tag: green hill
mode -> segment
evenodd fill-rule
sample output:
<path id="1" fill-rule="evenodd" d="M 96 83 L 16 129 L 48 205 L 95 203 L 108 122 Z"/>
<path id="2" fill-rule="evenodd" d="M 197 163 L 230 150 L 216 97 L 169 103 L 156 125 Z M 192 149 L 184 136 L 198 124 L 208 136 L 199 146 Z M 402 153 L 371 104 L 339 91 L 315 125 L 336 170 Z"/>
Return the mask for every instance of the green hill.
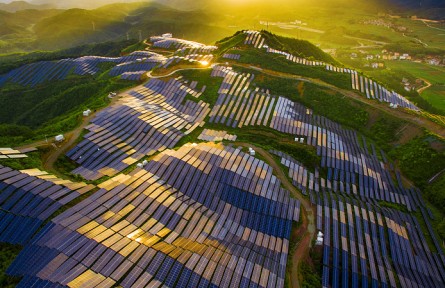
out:
<path id="1" fill-rule="evenodd" d="M 265 37 L 270 47 L 279 50 L 287 52 L 300 57 L 322 61 L 329 63 L 338 63 L 330 55 L 324 52 L 319 48 L 310 42 L 305 40 L 298 39 L 280 36 L 266 31 L 262 31 L 263 36 Z"/>

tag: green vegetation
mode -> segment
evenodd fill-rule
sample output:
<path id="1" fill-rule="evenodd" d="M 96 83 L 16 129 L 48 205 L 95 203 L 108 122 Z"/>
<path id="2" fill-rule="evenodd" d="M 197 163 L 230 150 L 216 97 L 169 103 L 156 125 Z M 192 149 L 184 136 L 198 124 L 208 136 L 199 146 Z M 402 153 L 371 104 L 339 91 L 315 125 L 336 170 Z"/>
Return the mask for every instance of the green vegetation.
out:
<path id="1" fill-rule="evenodd" d="M 7 269 L 20 252 L 22 248 L 21 246 L 7 244 L 5 243 L 0 243 L 0 252 L 1 250 L 0 257 L 0 287 L 5 288 L 11 288 L 16 287 L 20 280 L 17 278 L 6 275 L 6 271 Z"/>
<path id="2" fill-rule="evenodd" d="M 412 44 L 410 45 L 405 42 L 398 42 L 400 41 L 393 43 L 385 45 L 384 48 L 390 51 L 400 51 L 404 53 L 407 53 L 414 56 L 433 55 L 437 56 L 441 56 L 445 53 L 443 49 L 427 47 Z"/>
<path id="3" fill-rule="evenodd" d="M 385 84 L 386 87 L 390 87 L 400 94 L 406 97 L 421 108 L 431 113 L 442 115 L 445 115 L 445 101 L 443 100 L 445 80 L 443 76 L 445 71 L 442 67 L 434 67 L 430 65 L 408 61 L 386 61 L 385 65 L 389 68 L 384 70 L 369 70 L 365 73 Z M 417 78 L 429 82 L 433 85 L 432 86 L 420 94 L 416 91 L 407 92 L 402 84 L 402 78 L 408 79 L 410 83 L 415 83 Z"/>
<path id="4" fill-rule="evenodd" d="M 339 63 L 329 55 L 324 52 L 313 44 L 308 41 L 292 38 L 280 36 L 271 33 L 263 30 L 262 33 L 266 40 L 266 43 L 268 43 L 269 47 L 279 50 L 287 52 L 293 55 L 305 58 L 312 60 L 322 61 L 328 63 L 337 64 Z"/>
<path id="5" fill-rule="evenodd" d="M 215 45 L 218 46 L 217 54 L 221 55 L 227 51 L 235 47 L 242 46 L 244 45 L 244 41 L 246 37 L 246 35 L 241 31 L 237 31 L 233 36 L 227 37 L 221 40 L 217 41 Z"/>
<path id="6" fill-rule="evenodd" d="M 378 201 L 378 203 L 380 207 L 384 207 L 397 210 L 405 213 L 409 213 L 409 212 L 406 206 L 400 204 L 389 202 L 382 201 Z"/>
<path id="7" fill-rule="evenodd" d="M 412 83 L 414 83 L 416 78 L 414 77 L 405 70 L 377 70 L 373 71 L 366 71 L 366 74 L 381 83 L 386 87 L 393 90 L 402 95 L 412 102 L 420 108 L 432 113 L 437 114 L 442 114 L 443 112 L 432 105 L 422 97 L 421 97 L 417 91 L 407 91 L 402 87 L 405 87 L 401 84 L 402 78 L 406 78 Z"/>
<path id="8" fill-rule="evenodd" d="M 441 86 L 437 85 L 433 85 L 433 86 L 425 90 L 420 95 L 434 107 L 443 111 L 439 114 L 444 115 L 445 115 L 445 85 L 441 85 Z"/>
<path id="9" fill-rule="evenodd" d="M 431 136 L 428 138 L 422 138 L 418 137 L 403 145 L 399 146 L 390 152 L 390 156 L 398 160 L 400 168 L 405 175 L 414 182 L 415 185 L 422 189 L 426 188 L 429 179 L 444 168 L 445 158 L 445 152 L 439 152 L 432 148 L 429 141 L 438 141 Z M 437 206 L 440 207 L 445 207 L 445 206 Z"/>
<path id="10" fill-rule="evenodd" d="M 134 44 L 127 47 L 120 52 L 123 54 L 129 54 L 136 51 L 143 51 L 148 47 L 145 43 L 141 42 L 138 42 Z"/>
<path id="11" fill-rule="evenodd" d="M 46 152 L 45 150 L 41 150 L 25 154 L 29 157 L 25 158 L 13 159 L 1 159 L 0 161 L 0 165 L 7 166 L 13 169 L 17 170 L 21 170 L 37 168 L 38 169 L 43 170 L 42 154 Z"/>
<path id="12" fill-rule="evenodd" d="M 321 272 L 322 266 L 322 250 L 315 247 L 310 252 L 310 258 L 313 263 L 309 263 L 305 261 L 302 262 L 300 268 L 300 275 L 304 275 L 301 287 L 308 288 L 318 288 L 322 286 L 322 270 Z"/>

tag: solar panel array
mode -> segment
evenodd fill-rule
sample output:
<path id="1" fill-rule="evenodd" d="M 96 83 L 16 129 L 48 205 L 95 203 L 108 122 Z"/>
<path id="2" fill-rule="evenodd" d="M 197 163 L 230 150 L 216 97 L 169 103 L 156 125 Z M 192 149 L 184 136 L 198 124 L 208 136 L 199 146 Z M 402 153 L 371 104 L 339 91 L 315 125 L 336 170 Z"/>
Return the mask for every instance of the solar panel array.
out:
<path id="1" fill-rule="evenodd" d="M 239 149 L 206 143 L 197 145 L 185 145 L 176 151 L 168 150 L 158 155 L 143 169 L 138 169 L 127 175 L 120 175 L 101 184 L 98 192 L 53 219 L 39 233 L 24 249 L 8 269 L 8 274 L 23 277 L 18 287 L 30 287 L 34 285 L 49 287 L 161 287 L 283 287 L 289 246 L 289 240 L 292 221 L 299 219 L 300 203 L 290 197 L 288 192 L 280 187 L 280 182 L 272 173 L 272 168 L 263 162 L 244 153 Z"/>
<path id="2" fill-rule="evenodd" d="M 139 58 L 134 61 L 129 61 L 119 64 L 112 68 L 109 72 L 111 76 L 116 76 L 121 75 L 125 73 L 132 72 L 146 72 L 151 70 L 157 66 L 163 64 L 168 60 L 164 56 L 160 55 L 156 55 L 149 58 Z"/>
<path id="3" fill-rule="evenodd" d="M 63 181 L 45 173 L 36 173 L 36 170 L 26 171 L 19 171 L 6 167 L 0 165 L 0 242 L 23 245 L 29 241 L 46 220 L 58 210 L 65 205 L 93 189 L 94 185 L 87 185 L 83 183 L 73 183 L 69 181 Z"/>
<path id="4" fill-rule="evenodd" d="M 204 124 L 204 119 L 210 111 L 209 104 L 199 101 L 198 103 L 185 99 L 186 95 L 195 96 L 202 92 L 196 91 L 180 80 L 172 79 L 166 82 L 156 79 L 152 79 L 145 84 L 123 94 L 119 101 L 98 113 L 86 129 L 90 131 L 78 145 L 66 154 L 66 155 L 81 166 L 71 172 L 89 180 L 95 180 L 105 176 L 113 176 L 145 157 L 168 148 L 172 148 L 183 136 L 188 134 L 200 125 Z"/>
<path id="5" fill-rule="evenodd" d="M 268 91 L 260 90 L 258 87 L 253 90 L 249 89 L 251 82 L 254 78 L 254 74 L 244 74 L 236 72 L 229 68 L 224 66 L 215 66 L 212 71 L 211 77 L 220 77 L 224 78 L 219 90 L 219 96 L 210 114 L 209 122 L 225 124 L 228 126 L 242 128 L 243 126 L 262 125 L 266 125 L 271 114 L 272 108 L 275 102 L 276 98 L 270 95 Z"/>
<path id="6" fill-rule="evenodd" d="M 139 70 L 144 69 L 148 71 L 153 67 L 155 63 L 159 64 L 165 62 L 166 58 L 158 54 L 146 51 L 137 51 L 128 55 L 114 58 L 110 57 L 87 56 L 74 59 L 65 59 L 58 61 L 43 61 L 25 65 L 11 71 L 4 75 L 0 76 L 0 87 L 7 82 L 11 82 L 26 86 L 33 86 L 49 81 L 58 80 L 62 80 L 72 73 L 79 75 L 94 75 L 100 71 L 99 64 L 104 63 L 114 63 L 117 65 L 123 63 L 129 63 L 116 69 L 119 73 L 113 72 L 114 77 L 125 72 L 132 72 L 136 69 L 130 64 L 142 59 L 146 62 L 152 62 L 153 64 L 143 67 L 139 67 Z M 124 67 L 127 69 L 122 69 Z"/>
<path id="7" fill-rule="evenodd" d="M 11 82 L 19 84 L 25 86 L 31 86 L 33 87 L 39 84 L 47 81 L 60 80 L 65 79 L 74 68 L 73 60 L 69 59 L 53 62 L 47 61 L 34 63 L 22 66 L 19 68 L 15 69 L 4 75 L 0 76 L 0 86 L 2 86 L 7 82 Z"/>
<path id="8" fill-rule="evenodd" d="M 200 43 L 183 39 L 173 38 L 167 38 L 160 36 L 152 36 L 149 40 L 153 43 L 153 47 L 159 48 L 170 49 L 180 50 L 180 52 L 187 54 L 210 54 L 218 48 L 215 46 L 210 46 Z M 187 53 L 184 51 L 188 50 Z"/>
<path id="9" fill-rule="evenodd" d="M 147 72 L 145 71 L 139 71 L 135 72 L 125 72 L 121 74 L 121 79 L 133 81 L 140 81 L 145 74 L 147 74 Z"/>
<path id="10" fill-rule="evenodd" d="M 241 56 L 240 54 L 225 53 L 222 57 L 226 59 L 239 60 Z"/>
<path id="11" fill-rule="evenodd" d="M 198 137 L 199 141 L 200 140 L 215 142 L 226 140 L 231 141 L 236 141 L 237 137 L 236 135 L 232 135 L 227 133 L 227 131 L 219 131 L 208 129 L 204 129 L 200 135 Z"/>
<path id="12" fill-rule="evenodd" d="M 291 177 L 304 194 L 308 193 L 313 201 L 315 194 L 326 188 L 363 198 L 367 198 L 405 205 L 410 209 L 412 205 L 410 200 L 411 192 L 392 180 L 390 171 L 385 167 L 385 163 L 379 160 L 379 156 L 372 145 L 373 151 L 368 151 L 366 139 L 362 139 L 364 146 L 360 145 L 358 137 L 354 131 L 344 129 L 338 124 L 322 116 L 314 115 L 311 110 L 300 104 L 283 97 L 272 96 L 267 92 L 259 92 L 257 87 L 253 92 L 250 88 L 255 75 L 239 73 L 226 66 L 214 66 L 211 76 L 224 78 L 219 90 L 219 96 L 209 116 L 209 123 L 219 123 L 238 128 L 250 125 L 263 125 L 284 133 L 291 134 L 303 140 L 306 144 L 316 147 L 317 153 L 321 158 L 320 166 L 327 171 L 327 178 L 320 177 L 318 171 L 309 171 L 297 162 L 293 161 L 286 162 L 287 166 L 292 165 Z"/>
<path id="13" fill-rule="evenodd" d="M 246 38 L 244 44 L 251 45 L 252 45 L 256 48 L 263 48 L 263 47 L 266 43 L 265 44 L 265 39 L 262 35 L 261 32 L 257 31 L 249 30 L 244 31 L 244 33 L 245 35 L 246 33 Z"/>
<path id="14" fill-rule="evenodd" d="M 189 55 L 181 56 L 175 55 L 170 57 L 166 60 L 164 64 L 161 65 L 162 68 L 167 68 L 173 65 L 175 65 L 181 62 L 182 61 L 189 63 L 195 64 L 196 63 L 205 63 L 207 66 L 213 59 L 213 55 L 207 54 L 208 55 L 195 54 L 191 54 Z"/>
<path id="15" fill-rule="evenodd" d="M 383 151 L 379 152 L 383 162 L 379 160 L 375 147 L 371 144 L 370 152 L 366 140 L 362 138 L 363 146 L 359 144 L 357 135 L 353 132 L 343 129 L 337 124 L 325 118 L 313 114 L 310 109 L 284 98 L 280 97 L 275 108 L 270 126 L 279 131 L 292 134 L 299 138 L 303 136 L 306 143 L 316 147 L 317 153 L 322 159 L 320 167 L 327 170 L 326 178 L 321 177 L 318 168 L 312 172 L 290 156 L 278 151 L 271 151 L 281 157 L 281 163 L 289 168 L 289 175 L 295 185 L 305 193 L 309 192 L 312 202 L 317 204 L 317 229 L 324 231 L 322 287 L 398 287 L 429 287 L 444 286 L 445 256 L 430 224 L 431 213 L 426 207 L 417 189 L 404 187 L 399 174 L 387 160 Z M 362 76 L 358 77 L 356 72 L 348 69 L 327 66 L 328 70 L 340 73 L 350 73 L 353 80 L 353 89 L 370 90 L 365 94 L 374 98 L 414 110 L 418 109 L 404 98 L 392 92 L 393 98 L 381 98 L 380 93 L 390 93 L 381 86 Z M 437 252 L 431 252 L 422 230 L 416 218 L 400 211 L 379 206 L 378 200 L 396 203 L 405 206 L 408 211 L 420 211 Z M 391 172 L 397 175 L 397 184 L 392 180 Z"/>
<path id="16" fill-rule="evenodd" d="M 323 287 L 377 287 L 445 287 L 445 259 L 439 243 L 435 242 L 435 247 L 439 252 L 432 251 L 428 246 L 423 232 L 417 219 L 411 215 L 392 208 L 385 208 L 366 202 L 325 192 L 323 196 L 318 199 L 319 214 L 318 221 L 320 227 L 324 232 L 323 255 Z M 418 208 L 424 215 L 425 209 L 420 204 Z M 425 215 L 424 219 L 430 228 L 429 219 Z M 321 210 L 324 215 L 321 222 Z"/>
<path id="17" fill-rule="evenodd" d="M 319 184 L 314 182 L 315 178 L 318 178 L 318 171 L 312 173 L 307 169 L 299 162 L 292 157 L 280 151 L 276 150 L 271 150 L 270 152 L 275 155 L 281 157 L 281 164 L 288 168 L 288 177 L 292 179 L 292 184 L 300 189 L 304 195 L 307 195 L 307 191 L 308 187 L 314 187 L 314 184 Z"/>
<path id="18" fill-rule="evenodd" d="M 362 75 L 358 75 L 356 71 L 351 71 L 352 84 L 352 88 L 366 94 L 367 99 L 375 99 L 381 102 L 385 102 L 397 105 L 409 109 L 418 111 L 420 109 L 417 107 L 403 96 L 393 91 L 390 91 L 381 85 L 374 81 Z"/>

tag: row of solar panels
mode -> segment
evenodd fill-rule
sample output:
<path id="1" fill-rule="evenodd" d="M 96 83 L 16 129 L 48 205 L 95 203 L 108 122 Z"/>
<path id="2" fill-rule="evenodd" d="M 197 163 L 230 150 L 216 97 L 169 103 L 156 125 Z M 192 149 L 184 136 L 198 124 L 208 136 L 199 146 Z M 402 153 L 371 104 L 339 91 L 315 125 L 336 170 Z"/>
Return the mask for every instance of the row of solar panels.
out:
<path id="1" fill-rule="evenodd" d="M 305 58 L 298 57 L 286 52 L 278 50 L 269 47 L 266 49 L 267 53 L 269 53 L 281 55 L 286 57 L 286 60 L 288 60 L 295 63 L 303 65 L 312 66 L 323 66 L 325 65 L 324 62 L 319 61 L 309 60 Z"/>
<path id="2" fill-rule="evenodd" d="M 225 140 L 232 141 L 236 141 L 237 137 L 236 135 L 232 135 L 227 133 L 227 131 L 219 131 L 208 129 L 204 129 L 198 137 L 199 140 L 201 140 L 213 142 L 217 142 Z"/>
<path id="3" fill-rule="evenodd" d="M 358 74 L 354 71 L 351 75 L 352 79 L 352 88 L 355 90 L 360 90 L 360 92 L 365 94 L 368 99 L 376 99 L 381 102 L 385 102 L 397 105 L 409 109 L 418 111 L 419 109 L 412 103 L 407 99 L 401 95 L 393 91 L 389 91 L 384 87 L 372 80 L 368 78 Z"/>
<path id="4" fill-rule="evenodd" d="M 186 63 L 190 63 L 194 64 L 198 62 L 201 66 L 203 64 L 208 65 L 213 59 L 213 55 L 189 54 L 191 55 L 180 56 L 176 55 L 168 58 L 165 62 L 161 67 L 163 68 L 167 68 L 173 65 L 175 65 L 181 62 L 182 61 Z"/>
<path id="5" fill-rule="evenodd" d="M 9 275 L 24 277 L 18 287 L 29 285 L 49 287 L 149 287 L 209 287 L 229 286 L 240 287 L 283 287 L 288 253 L 291 222 L 299 219 L 300 204 L 281 188 L 280 182 L 272 173 L 271 167 L 238 149 L 210 144 L 189 145 L 176 150 L 167 150 L 157 156 L 143 169 L 136 169 L 128 175 L 119 175 L 101 184 L 100 190 L 55 218 L 43 228 L 23 250 L 8 270 Z"/>
<path id="6" fill-rule="evenodd" d="M 225 53 L 222 57 L 226 59 L 239 60 L 241 56 L 240 54 Z"/>
<path id="7" fill-rule="evenodd" d="M 147 72 L 145 71 L 138 71 L 136 72 L 125 72 L 121 74 L 121 79 L 133 81 L 140 81 L 142 78 Z"/>

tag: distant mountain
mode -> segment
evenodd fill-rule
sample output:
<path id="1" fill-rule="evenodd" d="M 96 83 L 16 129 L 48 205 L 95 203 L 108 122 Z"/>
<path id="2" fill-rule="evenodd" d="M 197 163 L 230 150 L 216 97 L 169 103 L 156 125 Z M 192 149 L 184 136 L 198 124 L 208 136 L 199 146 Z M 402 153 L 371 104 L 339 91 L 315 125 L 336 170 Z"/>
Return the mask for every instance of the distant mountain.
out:
<path id="1" fill-rule="evenodd" d="M 445 8 L 445 0 L 389 0 L 390 4 L 401 7 L 412 9 L 420 9 L 439 8 Z M 388 2 L 388 1 L 380 1 L 383 3 Z"/>
<path id="2" fill-rule="evenodd" d="M 90 43 L 97 43 L 105 41 L 121 40 L 127 37 L 139 39 L 139 32 L 143 38 L 163 33 L 170 32 L 177 36 L 210 44 L 219 39 L 231 33 L 224 28 L 215 23 L 215 19 L 220 20 L 224 18 L 205 11 L 182 11 L 155 3 L 125 3 L 107 5 L 93 10 L 78 9 L 78 8 L 66 10 L 53 16 L 43 19 L 32 28 L 36 37 L 35 46 L 40 49 L 60 49 Z"/>
<path id="3" fill-rule="evenodd" d="M 8 12 L 16 12 L 18 11 L 31 9 L 42 10 L 54 8 L 56 6 L 49 4 L 32 4 L 25 1 L 12 1 L 14 2 L 6 3 L 0 3 L 0 10 L 2 10 Z"/>
<path id="4" fill-rule="evenodd" d="M 150 2 L 147 0 L 111 0 L 113 1 L 107 0 L 62 0 L 64 1 L 56 0 L 28 0 L 34 4 L 50 4 L 57 7 L 61 9 L 78 8 L 91 9 L 100 7 L 106 5 L 116 3 L 124 3 L 145 2 Z"/>

